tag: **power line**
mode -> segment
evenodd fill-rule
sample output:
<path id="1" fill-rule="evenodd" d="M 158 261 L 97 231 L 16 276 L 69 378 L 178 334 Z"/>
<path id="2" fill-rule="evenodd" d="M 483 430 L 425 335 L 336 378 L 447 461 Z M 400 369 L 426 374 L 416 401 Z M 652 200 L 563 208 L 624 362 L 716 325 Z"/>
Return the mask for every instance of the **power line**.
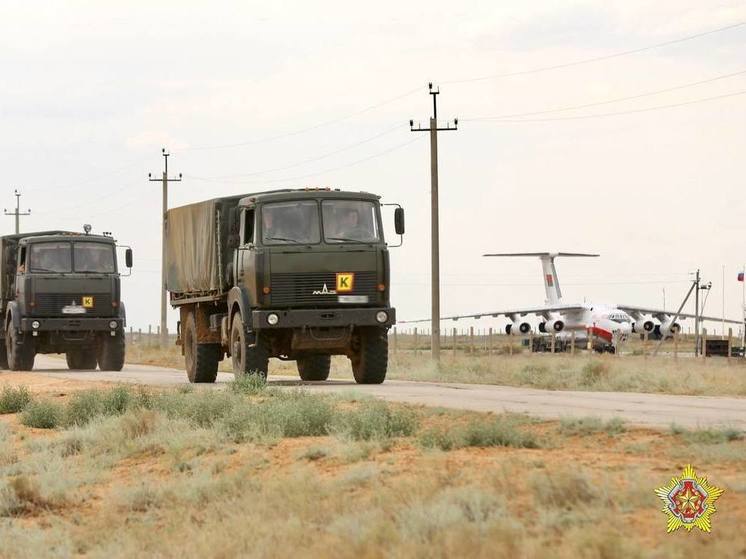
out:
<path id="1" fill-rule="evenodd" d="M 667 104 L 638 109 L 588 115 L 583 115 L 563 117 L 526 119 L 490 118 L 473 118 L 467 120 L 476 121 L 488 121 L 506 123 L 550 122 L 554 121 L 577 120 L 616 116 L 647 112 L 684 106 L 722 99 L 746 94 L 746 90 L 740 90 L 740 91 L 714 96 L 686 101 L 677 103 Z"/>
<path id="2" fill-rule="evenodd" d="M 692 40 L 709 35 L 737 28 L 746 25 L 746 22 L 739 22 L 734 24 L 706 31 L 676 39 L 638 48 L 590 58 L 520 71 L 447 81 L 443 82 L 445 84 L 455 84 L 489 80 L 532 74 L 582 65 L 611 59 L 655 49 Z"/>
<path id="3" fill-rule="evenodd" d="M 347 120 L 354 117 L 376 109 L 394 102 L 409 96 L 421 89 L 417 87 L 378 103 L 373 104 L 356 111 L 340 117 L 288 132 L 258 139 L 228 144 L 209 146 L 201 146 L 182 149 L 181 152 L 225 149 L 242 147 L 275 141 L 281 139 L 298 135 Z"/>
<path id="4" fill-rule="evenodd" d="M 232 181 L 232 184 L 256 184 L 257 182 L 268 183 L 272 183 L 287 182 L 317 176 L 356 165 L 375 158 L 381 157 L 399 149 L 403 148 L 417 141 L 420 138 L 415 138 L 411 140 L 394 146 L 380 152 L 375 153 L 371 155 L 345 164 L 325 169 L 317 172 L 293 176 L 274 179 L 265 179 L 249 181 Z M 206 181 L 211 179 L 202 179 Z"/>
<path id="5" fill-rule="evenodd" d="M 746 70 L 739 70 L 741 71 L 716 76 L 708 79 L 696 81 L 638 94 L 601 101 L 577 105 L 567 106 L 537 111 L 501 115 L 484 117 L 464 118 L 463 121 L 490 120 L 496 120 L 540 115 L 581 109 L 637 99 L 706 84 L 736 76 L 746 74 Z"/>
<path id="6" fill-rule="evenodd" d="M 382 137 L 402 128 L 405 125 L 397 123 L 396 125 L 392 126 L 377 134 L 327 153 L 317 156 L 300 160 L 285 166 L 270 168 L 254 172 L 214 177 L 206 177 L 186 176 L 197 180 L 221 182 L 233 182 L 229 179 L 248 177 L 260 175 L 268 173 L 286 170 L 300 166 L 309 163 L 325 159 L 334 155 L 344 152 Z"/>

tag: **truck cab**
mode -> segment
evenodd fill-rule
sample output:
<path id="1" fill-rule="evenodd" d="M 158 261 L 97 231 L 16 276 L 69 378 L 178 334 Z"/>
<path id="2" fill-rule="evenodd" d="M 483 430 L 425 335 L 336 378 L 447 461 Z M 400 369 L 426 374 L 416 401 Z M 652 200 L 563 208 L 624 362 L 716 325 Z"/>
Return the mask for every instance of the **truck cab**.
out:
<path id="1" fill-rule="evenodd" d="M 73 369 L 95 369 L 97 365 L 103 370 L 121 370 L 124 360 L 124 331 L 126 320 L 125 308 L 121 298 L 121 288 L 115 240 L 111 236 L 58 231 L 1 237 L 2 265 L 1 283 L 4 343 L 0 347 L 1 365 L 17 370 L 32 370 L 35 355 L 39 353 L 65 353 L 69 367 Z M 127 265 L 131 266 L 132 253 L 128 248 L 126 254 Z"/>

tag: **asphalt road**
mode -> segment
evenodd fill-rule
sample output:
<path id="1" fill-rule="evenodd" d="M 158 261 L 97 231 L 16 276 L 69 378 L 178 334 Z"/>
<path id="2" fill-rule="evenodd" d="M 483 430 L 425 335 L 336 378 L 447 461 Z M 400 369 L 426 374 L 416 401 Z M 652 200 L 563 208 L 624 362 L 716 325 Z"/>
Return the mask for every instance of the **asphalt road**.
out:
<path id="1" fill-rule="evenodd" d="M 442 383 L 389 380 L 381 385 L 357 385 L 351 380 L 333 380 L 325 382 L 302 382 L 296 377 L 280 377 L 270 375 L 269 383 L 278 386 L 302 386 L 309 391 L 328 392 L 352 391 L 391 401 L 484 412 L 518 412 L 544 418 L 579 417 L 592 416 L 606 419 L 617 417 L 630 424 L 653 427 L 667 427 L 674 423 L 685 427 L 729 426 L 746 430 L 746 398 L 687 396 L 652 394 L 571 391 L 555 391 L 488 385 Z M 167 386 L 186 384 L 185 371 L 142 365 L 126 365 L 123 371 L 116 373 L 96 371 L 69 371 L 62 360 L 38 354 L 33 374 L 84 381 L 108 381 Z M 217 387 L 233 379 L 231 374 L 219 373 Z"/>

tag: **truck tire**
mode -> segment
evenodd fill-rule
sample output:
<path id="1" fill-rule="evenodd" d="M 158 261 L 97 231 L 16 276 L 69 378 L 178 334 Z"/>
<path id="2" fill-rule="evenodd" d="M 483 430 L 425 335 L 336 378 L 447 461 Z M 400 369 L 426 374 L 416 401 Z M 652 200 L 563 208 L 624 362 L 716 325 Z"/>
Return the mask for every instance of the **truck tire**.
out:
<path id="1" fill-rule="evenodd" d="M 311 355 L 297 359 L 297 366 L 300 377 L 303 381 L 326 381 L 330 373 L 331 355 Z"/>
<path id="2" fill-rule="evenodd" d="M 66 359 L 69 369 L 78 370 L 95 370 L 97 362 L 96 353 L 93 349 L 86 349 L 76 348 L 66 352 Z"/>
<path id="3" fill-rule="evenodd" d="M 388 355 L 388 344 L 387 331 L 382 328 L 373 327 L 371 328 L 362 328 L 359 337 L 359 345 L 351 358 L 353 373 L 355 380 L 358 384 L 379 384 L 384 382 L 387 373 Z"/>
<path id="4" fill-rule="evenodd" d="M 117 333 L 116 337 L 108 335 L 103 336 L 97 352 L 97 359 L 99 367 L 101 371 L 113 371 L 117 372 L 121 371 L 124 365 L 125 357 L 125 341 L 123 333 Z"/>
<path id="5" fill-rule="evenodd" d="M 6 349 L 8 360 L 9 369 L 16 371 L 28 371 L 33 369 L 35 355 L 35 351 L 32 344 L 24 334 L 19 334 L 10 322 L 6 329 Z"/>
<path id="6" fill-rule="evenodd" d="M 270 352 L 266 340 L 261 334 L 257 334 L 256 343 L 253 347 L 249 347 L 247 343 L 245 330 L 240 314 L 236 314 L 233 321 L 230 340 L 231 356 L 234 374 L 237 378 L 244 375 L 251 374 L 258 374 L 266 378 L 268 372 L 269 354 Z"/>
<path id="7" fill-rule="evenodd" d="M 219 344 L 199 344 L 197 334 L 194 314 L 190 312 L 187 317 L 184 329 L 184 340 L 183 338 L 185 361 L 185 365 L 188 378 L 191 383 L 214 383 L 216 379 L 221 349 Z"/>
<path id="8" fill-rule="evenodd" d="M 6 344 L 4 342 L 0 344 L 0 369 L 9 369 L 8 361 Z"/>

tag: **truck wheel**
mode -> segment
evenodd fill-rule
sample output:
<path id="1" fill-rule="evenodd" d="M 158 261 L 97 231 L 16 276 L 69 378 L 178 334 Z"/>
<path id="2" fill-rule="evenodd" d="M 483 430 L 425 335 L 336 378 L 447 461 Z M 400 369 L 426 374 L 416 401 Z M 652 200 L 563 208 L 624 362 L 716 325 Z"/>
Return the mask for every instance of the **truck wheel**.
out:
<path id="1" fill-rule="evenodd" d="M 78 349 L 69 350 L 66 354 L 66 359 L 69 369 L 78 370 L 95 370 L 97 362 L 96 357 L 96 352 L 92 349 L 82 349 L 78 348 Z"/>
<path id="2" fill-rule="evenodd" d="M 361 328 L 359 346 L 351 358 L 353 373 L 356 382 L 360 384 L 381 384 L 385 379 L 388 360 L 388 342 L 387 333 L 384 328 Z"/>
<path id="3" fill-rule="evenodd" d="M 269 354 L 270 352 L 265 339 L 261 334 L 257 335 L 256 343 L 253 347 L 249 347 L 246 340 L 246 335 L 242 319 L 240 314 L 236 314 L 233 320 L 230 342 L 232 364 L 234 375 L 237 377 L 249 374 L 258 374 L 266 378 L 268 372 Z"/>
<path id="4" fill-rule="evenodd" d="M 5 343 L 1 343 L 3 344 L 0 344 L 0 369 L 8 369 L 9 367 L 8 362 L 7 351 Z"/>
<path id="5" fill-rule="evenodd" d="M 25 335 L 18 333 L 16 329 L 9 323 L 6 329 L 6 349 L 8 360 L 9 369 L 16 371 L 28 371 L 33 369 L 35 354 L 35 350 Z"/>
<path id="6" fill-rule="evenodd" d="M 118 333 L 116 336 L 107 335 L 103 336 L 97 352 L 97 359 L 100 370 L 105 371 L 121 371 L 124 365 L 125 357 L 125 340 L 123 334 Z"/>
<path id="7" fill-rule="evenodd" d="M 195 318 L 193 313 L 189 313 L 187 317 L 184 329 L 184 349 L 186 370 L 188 378 L 191 383 L 214 383 L 216 379 L 220 355 L 220 346 L 217 344 L 198 344 Z"/>
<path id="8" fill-rule="evenodd" d="M 331 355 L 312 355 L 297 359 L 297 366 L 300 377 L 303 381 L 326 381 L 330 373 Z"/>

